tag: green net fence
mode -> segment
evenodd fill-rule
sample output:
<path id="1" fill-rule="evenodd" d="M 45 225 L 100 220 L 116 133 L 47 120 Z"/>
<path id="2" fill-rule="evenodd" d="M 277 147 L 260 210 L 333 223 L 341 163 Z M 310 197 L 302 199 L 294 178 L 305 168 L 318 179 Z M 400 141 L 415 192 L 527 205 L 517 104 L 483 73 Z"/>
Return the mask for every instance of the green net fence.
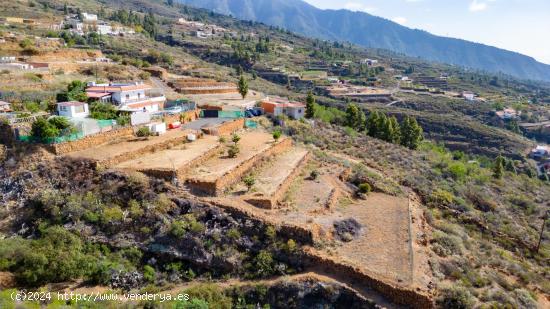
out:
<path id="1" fill-rule="evenodd" d="M 250 120 L 246 120 L 245 123 L 245 127 L 249 128 L 253 128 L 254 129 L 258 127 L 258 123 L 255 121 Z"/>
<path id="2" fill-rule="evenodd" d="M 33 136 L 25 135 L 21 135 L 18 137 L 19 141 L 31 143 L 55 144 L 56 144 L 73 141 L 78 140 L 84 137 L 83 133 L 79 132 L 77 133 L 71 134 L 57 137 L 41 139 Z"/>

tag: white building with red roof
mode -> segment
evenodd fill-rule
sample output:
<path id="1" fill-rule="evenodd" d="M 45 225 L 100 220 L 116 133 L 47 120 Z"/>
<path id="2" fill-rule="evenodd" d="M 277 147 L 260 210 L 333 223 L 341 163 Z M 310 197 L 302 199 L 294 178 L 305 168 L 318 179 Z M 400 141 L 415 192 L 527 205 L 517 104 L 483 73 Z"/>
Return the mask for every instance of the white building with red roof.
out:
<path id="1" fill-rule="evenodd" d="M 128 111 L 157 111 L 163 109 L 166 99 L 165 95 L 153 95 L 149 93 L 153 88 L 149 85 L 139 82 L 134 83 L 120 84 L 96 84 L 94 83 L 90 84 L 86 91 L 88 98 L 95 99 L 99 101 L 116 105 L 119 110 Z"/>

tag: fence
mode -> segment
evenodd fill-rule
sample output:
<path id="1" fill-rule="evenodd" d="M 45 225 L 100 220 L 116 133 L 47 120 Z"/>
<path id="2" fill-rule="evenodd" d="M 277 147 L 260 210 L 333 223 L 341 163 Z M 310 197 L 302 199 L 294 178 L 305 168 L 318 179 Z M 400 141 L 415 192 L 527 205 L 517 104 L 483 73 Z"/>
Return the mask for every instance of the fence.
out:
<path id="1" fill-rule="evenodd" d="M 233 111 L 213 110 L 201 110 L 200 114 L 200 118 L 229 118 L 234 119 L 243 118 L 246 116 L 245 115 L 243 111 Z"/>
<path id="2" fill-rule="evenodd" d="M 250 120 L 246 120 L 245 123 L 245 127 L 248 128 L 256 129 L 258 127 L 258 123 L 256 121 Z"/>
<path id="3" fill-rule="evenodd" d="M 18 140 L 23 142 L 34 143 L 53 144 L 57 144 L 66 142 L 75 141 L 83 138 L 84 136 L 83 132 L 79 132 L 77 133 L 71 134 L 58 137 L 48 138 L 41 139 L 33 136 L 22 135 L 18 136 Z"/>

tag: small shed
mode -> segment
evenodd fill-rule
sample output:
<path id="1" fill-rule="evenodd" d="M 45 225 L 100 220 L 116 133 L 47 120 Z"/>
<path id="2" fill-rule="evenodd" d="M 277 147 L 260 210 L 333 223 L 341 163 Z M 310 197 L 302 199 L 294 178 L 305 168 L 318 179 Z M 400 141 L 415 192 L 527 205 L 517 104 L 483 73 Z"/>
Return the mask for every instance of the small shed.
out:
<path id="1" fill-rule="evenodd" d="M 63 102 L 57 104 L 57 109 L 59 116 L 62 116 L 70 118 L 85 118 L 89 116 L 89 108 L 87 103 L 72 101 L 70 102 Z"/>

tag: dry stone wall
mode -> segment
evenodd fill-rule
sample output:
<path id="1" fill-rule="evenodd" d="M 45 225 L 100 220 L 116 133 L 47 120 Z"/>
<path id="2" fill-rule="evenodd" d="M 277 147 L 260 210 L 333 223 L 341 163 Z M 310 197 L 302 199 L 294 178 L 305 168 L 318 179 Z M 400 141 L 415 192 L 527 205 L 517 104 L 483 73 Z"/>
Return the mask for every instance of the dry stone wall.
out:
<path id="1" fill-rule="evenodd" d="M 86 149 L 106 143 L 114 140 L 120 138 L 131 136 L 135 133 L 132 127 L 127 127 L 109 131 L 87 136 L 82 139 L 74 141 L 51 145 L 50 148 L 54 154 L 59 155 L 65 154 L 82 150 Z"/>
<path id="2" fill-rule="evenodd" d="M 282 153 L 292 147 L 292 140 L 288 138 L 285 138 L 271 147 L 257 154 L 251 158 L 243 162 L 232 170 L 214 181 L 203 181 L 195 179 L 191 179 L 187 182 L 190 187 L 196 191 L 202 192 L 207 194 L 216 196 L 221 194 L 228 187 L 236 183 L 260 161 L 267 157 Z"/>
<path id="3" fill-rule="evenodd" d="M 276 208 L 279 202 L 287 191 L 294 180 L 300 173 L 302 169 L 308 161 L 311 155 L 308 152 L 302 159 L 294 168 L 285 180 L 281 183 L 272 196 L 256 197 L 245 198 L 247 202 L 260 208 L 268 209 L 272 209 Z"/>
<path id="4" fill-rule="evenodd" d="M 218 126 L 210 128 L 204 128 L 203 131 L 207 134 L 217 136 L 225 136 L 230 135 L 239 130 L 243 129 L 245 125 L 245 120 L 244 118 L 240 118 L 229 122 L 226 122 Z"/>
<path id="5" fill-rule="evenodd" d="M 313 267 L 321 267 L 325 272 L 338 274 L 339 276 L 349 278 L 349 280 L 360 282 L 368 286 L 374 290 L 380 293 L 393 302 L 400 305 L 405 305 L 412 308 L 425 309 L 435 308 L 433 297 L 415 290 L 406 286 L 399 286 L 382 280 L 358 267 L 352 266 L 342 262 L 334 260 L 333 258 L 324 256 L 312 248 L 305 248 L 304 252 L 306 256 L 306 263 Z"/>

